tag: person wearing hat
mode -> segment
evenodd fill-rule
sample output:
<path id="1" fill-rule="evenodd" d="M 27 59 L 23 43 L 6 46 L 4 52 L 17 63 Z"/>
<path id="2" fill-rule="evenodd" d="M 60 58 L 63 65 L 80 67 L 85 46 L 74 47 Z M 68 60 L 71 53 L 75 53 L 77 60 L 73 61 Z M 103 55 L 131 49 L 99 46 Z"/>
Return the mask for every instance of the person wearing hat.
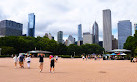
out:
<path id="1" fill-rule="evenodd" d="M 53 56 L 51 56 L 50 65 L 50 73 L 53 67 L 53 72 L 54 74 L 54 69 L 56 60 L 55 60 Z"/>

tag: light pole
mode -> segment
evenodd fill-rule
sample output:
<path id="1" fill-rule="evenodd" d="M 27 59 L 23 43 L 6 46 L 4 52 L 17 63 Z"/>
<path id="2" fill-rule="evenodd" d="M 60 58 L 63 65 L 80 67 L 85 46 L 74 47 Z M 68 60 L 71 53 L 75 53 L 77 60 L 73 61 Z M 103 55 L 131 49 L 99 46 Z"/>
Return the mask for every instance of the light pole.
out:
<path id="1" fill-rule="evenodd" d="M 74 58 L 75 56 L 75 51 L 74 53 Z"/>

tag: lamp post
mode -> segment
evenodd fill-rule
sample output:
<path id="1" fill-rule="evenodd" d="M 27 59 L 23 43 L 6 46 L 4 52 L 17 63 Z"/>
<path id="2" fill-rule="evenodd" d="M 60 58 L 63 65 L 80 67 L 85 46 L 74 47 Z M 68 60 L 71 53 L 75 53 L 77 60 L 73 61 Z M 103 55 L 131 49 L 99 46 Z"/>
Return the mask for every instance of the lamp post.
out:
<path id="1" fill-rule="evenodd" d="M 75 53 L 74 51 L 74 55 L 75 57 Z"/>

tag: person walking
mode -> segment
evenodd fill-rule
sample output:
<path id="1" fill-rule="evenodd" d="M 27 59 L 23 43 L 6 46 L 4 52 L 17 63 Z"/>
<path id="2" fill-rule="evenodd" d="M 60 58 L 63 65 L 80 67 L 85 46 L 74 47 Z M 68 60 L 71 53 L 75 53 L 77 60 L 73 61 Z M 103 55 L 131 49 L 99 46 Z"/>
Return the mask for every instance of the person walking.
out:
<path id="1" fill-rule="evenodd" d="M 25 59 L 27 63 L 28 69 L 30 69 L 30 65 L 31 59 L 29 54 L 26 59 Z"/>
<path id="2" fill-rule="evenodd" d="M 44 56 L 43 54 L 38 54 L 40 64 L 39 68 L 40 66 L 40 72 L 42 72 L 43 68 L 43 66 L 44 58 L 43 60 Z"/>
<path id="3" fill-rule="evenodd" d="M 19 63 L 21 68 L 24 68 L 24 55 L 22 54 L 23 55 L 19 56 Z"/>
<path id="4" fill-rule="evenodd" d="M 16 69 L 17 67 L 18 58 L 16 54 L 13 58 L 15 66 Z"/>
<path id="5" fill-rule="evenodd" d="M 54 58 L 53 56 L 50 61 L 50 73 L 53 67 L 53 72 L 54 74 L 54 69 L 56 60 Z"/>

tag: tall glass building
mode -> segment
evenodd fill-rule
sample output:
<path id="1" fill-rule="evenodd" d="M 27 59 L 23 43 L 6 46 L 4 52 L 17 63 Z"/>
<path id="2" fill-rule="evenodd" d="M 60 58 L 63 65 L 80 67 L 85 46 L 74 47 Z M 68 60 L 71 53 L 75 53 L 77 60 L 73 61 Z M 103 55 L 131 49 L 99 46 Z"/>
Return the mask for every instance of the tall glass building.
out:
<path id="1" fill-rule="evenodd" d="M 105 9 L 107 10 L 103 10 L 103 46 L 106 52 L 107 51 L 112 50 L 112 33 L 111 20 L 111 10 L 109 9 Z"/>
<path id="2" fill-rule="evenodd" d="M 59 31 L 57 34 L 57 39 L 58 43 L 63 43 L 63 31 Z"/>
<path id="3" fill-rule="evenodd" d="M 29 19 L 28 24 L 28 36 L 35 37 L 35 17 L 34 13 L 30 13 L 28 16 L 28 21 Z"/>
<path id="4" fill-rule="evenodd" d="M 82 41 L 83 40 L 82 37 L 82 24 L 79 24 L 78 27 L 78 41 Z"/>
<path id="5" fill-rule="evenodd" d="M 98 44 L 99 42 L 99 36 L 98 25 L 95 20 L 95 24 L 94 22 L 92 29 L 93 39 L 93 43 L 94 43 Z"/>
<path id="6" fill-rule="evenodd" d="M 118 47 L 119 49 L 123 49 L 123 46 L 127 39 L 127 37 L 132 35 L 132 25 L 130 21 L 131 20 L 125 20 L 123 21 L 119 21 L 118 26 Z"/>

